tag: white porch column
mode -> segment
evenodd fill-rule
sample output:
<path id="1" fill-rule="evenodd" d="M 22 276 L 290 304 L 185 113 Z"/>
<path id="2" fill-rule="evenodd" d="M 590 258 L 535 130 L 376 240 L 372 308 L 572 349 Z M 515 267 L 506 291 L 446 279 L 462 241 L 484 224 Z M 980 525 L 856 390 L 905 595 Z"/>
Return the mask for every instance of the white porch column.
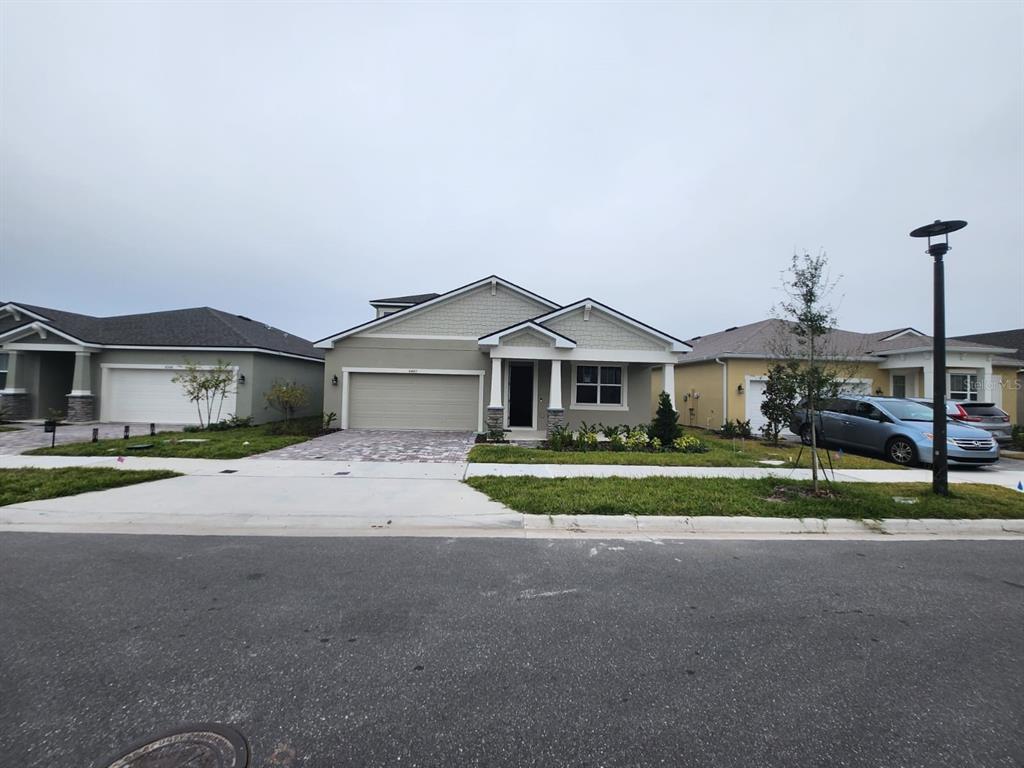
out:
<path id="1" fill-rule="evenodd" d="M 562 405 L 561 360 L 557 359 L 551 359 L 550 384 L 550 389 L 548 403 L 548 410 L 562 410 Z"/>
<path id="2" fill-rule="evenodd" d="M 921 396 L 925 398 L 932 398 L 934 393 L 933 384 L 933 372 L 930 366 L 925 365 L 922 370 L 922 389 Z"/>
<path id="3" fill-rule="evenodd" d="M 69 394 L 74 396 L 91 395 L 91 352 L 75 352 L 75 362 L 73 376 L 72 390 Z"/>
<path id="4" fill-rule="evenodd" d="M 502 358 L 492 358 L 491 384 L 489 408 L 498 409 L 503 408 L 502 401 Z"/>
<path id="5" fill-rule="evenodd" d="M 663 389 L 669 396 L 673 409 L 676 409 L 675 387 L 674 374 L 674 364 L 665 364 L 663 367 Z"/>

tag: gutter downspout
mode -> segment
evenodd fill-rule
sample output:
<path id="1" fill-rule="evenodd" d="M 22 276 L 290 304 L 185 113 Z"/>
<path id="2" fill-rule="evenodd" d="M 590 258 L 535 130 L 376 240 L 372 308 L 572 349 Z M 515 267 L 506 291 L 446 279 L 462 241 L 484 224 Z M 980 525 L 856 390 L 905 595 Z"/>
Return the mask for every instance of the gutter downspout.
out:
<path id="1" fill-rule="evenodd" d="M 716 357 L 715 362 L 722 366 L 722 391 L 723 403 L 722 422 L 723 424 L 728 423 L 728 404 L 727 367 L 727 363 Z"/>

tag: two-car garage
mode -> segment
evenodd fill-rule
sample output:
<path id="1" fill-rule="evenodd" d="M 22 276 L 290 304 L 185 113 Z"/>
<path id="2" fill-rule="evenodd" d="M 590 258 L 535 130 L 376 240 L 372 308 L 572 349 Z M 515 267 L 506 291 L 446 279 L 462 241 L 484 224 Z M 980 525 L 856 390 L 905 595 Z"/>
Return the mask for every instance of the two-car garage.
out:
<path id="1" fill-rule="evenodd" d="M 407 429 L 470 431 L 480 431 L 482 418 L 483 371 L 430 371 L 345 369 L 343 373 L 342 410 L 342 426 L 346 428 Z"/>

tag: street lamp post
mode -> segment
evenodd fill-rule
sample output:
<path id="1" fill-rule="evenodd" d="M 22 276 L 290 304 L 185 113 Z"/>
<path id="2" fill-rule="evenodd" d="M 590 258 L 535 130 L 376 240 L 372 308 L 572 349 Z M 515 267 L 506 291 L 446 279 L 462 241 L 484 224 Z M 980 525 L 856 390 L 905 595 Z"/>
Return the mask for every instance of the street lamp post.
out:
<path id="1" fill-rule="evenodd" d="M 933 431 L 932 487 L 935 494 L 948 495 L 948 471 L 946 415 L 946 384 L 945 379 L 946 357 L 945 311 L 944 304 L 944 268 L 943 257 L 949 251 L 948 234 L 966 227 L 968 222 L 960 220 L 943 221 L 937 220 L 931 224 L 916 228 L 910 234 L 911 238 L 928 238 L 928 254 L 934 258 L 933 349 Z M 944 238 L 933 243 L 932 238 Z"/>

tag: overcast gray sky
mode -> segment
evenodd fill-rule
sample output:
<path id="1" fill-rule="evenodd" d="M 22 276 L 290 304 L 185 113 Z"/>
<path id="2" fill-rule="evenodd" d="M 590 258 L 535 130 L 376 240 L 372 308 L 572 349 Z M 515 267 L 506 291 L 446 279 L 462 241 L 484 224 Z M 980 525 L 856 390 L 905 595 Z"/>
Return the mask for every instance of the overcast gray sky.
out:
<path id="1" fill-rule="evenodd" d="M 510 4 L 3 3 L 0 39 L 0 297 L 101 315 L 210 304 L 316 339 L 369 318 L 368 298 L 450 289 L 494 272 L 561 303 L 588 295 L 683 338 L 763 319 L 780 297 L 776 286 L 794 250 L 826 250 L 840 283 L 840 325 L 861 332 L 910 325 L 931 331 L 931 262 L 908 230 L 937 218 L 967 218 L 947 258 L 948 330 L 965 333 L 1024 326 L 1024 3 L 1001 3 Z"/>

